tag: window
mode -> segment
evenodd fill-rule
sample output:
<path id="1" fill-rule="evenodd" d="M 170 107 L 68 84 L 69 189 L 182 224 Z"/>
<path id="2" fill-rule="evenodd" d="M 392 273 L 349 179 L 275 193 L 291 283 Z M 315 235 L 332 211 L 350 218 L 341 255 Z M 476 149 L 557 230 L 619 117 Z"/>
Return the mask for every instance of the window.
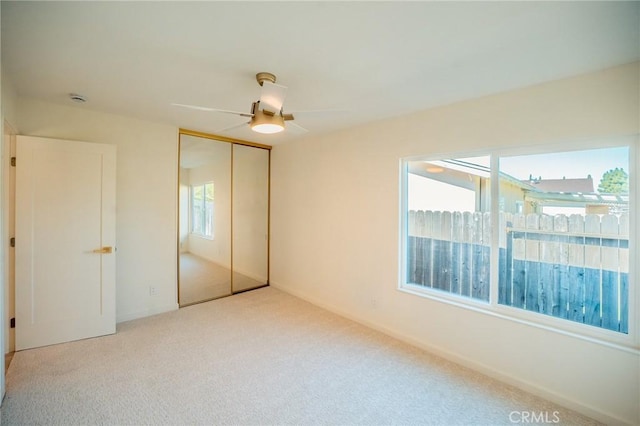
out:
<path id="1" fill-rule="evenodd" d="M 194 185 L 190 187 L 191 201 L 191 214 L 190 218 L 191 226 L 191 231 L 193 234 L 208 238 L 213 238 L 213 226 L 214 196 L 214 185 L 212 181 L 201 185 Z"/>
<path id="2" fill-rule="evenodd" d="M 408 161 L 407 174 L 408 229 L 406 258 L 407 262 L 407 283 L 461 296 L 487 301 L 489 297 L 490 216 L 488 208 L 490 197 L 488 182 L 490 178 L 489 157 L 450 159 L 434 161 Z"/>
<path id="3" fill-rule="evenodd" d="M 482 156 L 462 156 L 404 160 L 403 165 L 403 275 L 400 288 L 445 300 L 460 302 L 505 315 L 582 331 L 590 326 L 624 335 L 629 333 L 630 304 L 629 251 L 631 234 L 629 174 L 631 163 L 630 146 L 518 155 L 498 152 Z"/>

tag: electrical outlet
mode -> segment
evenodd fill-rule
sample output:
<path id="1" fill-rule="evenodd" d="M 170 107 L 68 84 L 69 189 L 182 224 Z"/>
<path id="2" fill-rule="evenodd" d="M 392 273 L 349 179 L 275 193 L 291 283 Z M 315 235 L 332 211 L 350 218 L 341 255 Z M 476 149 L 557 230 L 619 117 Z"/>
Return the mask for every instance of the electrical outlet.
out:
<path id="1" fill-rule="evenodd" d="M 157 287 L 153 286 L 150 286 L 149 289 L 149 295 L 153 296 L 156 295 L 157 295 Z"/>

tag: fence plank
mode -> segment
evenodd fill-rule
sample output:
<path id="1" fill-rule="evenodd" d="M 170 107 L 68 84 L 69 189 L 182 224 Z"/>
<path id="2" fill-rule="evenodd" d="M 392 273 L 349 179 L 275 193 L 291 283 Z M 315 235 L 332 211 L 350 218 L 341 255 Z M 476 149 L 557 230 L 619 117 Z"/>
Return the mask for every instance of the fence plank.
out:
<path id="1" fill-rule="evenodd" d="M 557 242 L 551 241 L 543 241 L 539 243 L 540 251 L 540 262 L 538 266 L 539 270 L 538 289 L 538 300 L 539 312 L 549 315 L 553 315 L 554 295 L 554 283 L 556 260 L 556 248 Z M 543 214 L 540 218 L 539 229 L 550 234 L 553 232 L 553 217 Z"/>
<path id="2" fill-rule="evenodd" d="M 432 233 L 432 217 L 433 213 L 430 211 L 423 211 L 423 222 L 421 228 L 422 243 L 421 250 L 421 263 L 423 268 L 419 277 L 419 283 L 422 285 L 429 286 L 431 281 L 432 259 L 432 243 L 431 239 Z"/>
<path id="3" fill-rule="evenodd" d="M 406 263 L 405 267 L 406 275 L 406 281 L 409 283 L 415 283 L 416 263 L 416 257 L 415 259 L 417 238 L 415 236 L 407 235 L 406 248 Z"/>
<path id="4" fill-rule="evenodd" d="M 481 213 L 482 219 L 482 239 L 480 249 L 481 247 L 481 266 L 480 275 L 481 279 L 479 283 L 480 290 L 478 294 L 478 298 L 485 301 L 489 301 L 490 295 L 490 273 L 491 269 L 490 265 L 491 257 L 492 225 L 491 213 L 487 212 Z"/>
<path id="5" fill-rule="evenodd" d="M 503 212 L 500 212 L 499 219 L 499 261 L 498 292 L 498 304 L 511 305 L 512 303 L 511 299 L 512 279 L 511 275 L 512 255 L 512 247 L 513 243 L 512 232 L 507 232 L 507 229 L 512 227 L 512 214 Z"/>
<path id="6" fill-rule="evenodd" d="M 438 211 L 434 211 L 432 218 L 432 253 L 433 257 L 432 268 L 432 279 L 430 285 L 431 287 L 440 289 L 444 287 L 442 285 L 443 279 L 443 272 L 444 250 L 443 246 L 444 244 L 443 239 L 445 231 L 442 228 L 442 212 Z"/>
<path id="7" fill-rule="evenodd" d="M 568 251 L 568 259 L 567 261 L 569 265 L 567 274 L 568 284 L 568 319 L 577 322 L 584 322 L 584 300 L 585 294 L 584 290 L 585 282 L 585 252 L 584 237 L 581 237 L 582 244 L 569 244 Z M 584 223 L 584 219 L 582 215 L 573 214 L 569 218 L 568 231 L 577 234 L 584 234 L 585 230 Z"/>
<path id="8" fill-rule="evenodd" d="M 526 239 L 518 238 L 513 240 L 513 251 L 512 278 L 513 282 L 512 287 L 512 306 L 524 309 L 526 296 Z M 514 230 L 526 228 L 526 217 L 522 214 L 516 214 L 513 218 L 513 226 Z"/>
<path id="9" fill-rule="evenodd" d="M 416 218 L 417 212 L 413 210 L 408 212 L 407 219 L 408 221 L 407 225 L 406 258 L 406 279 L 408 283 L 416 283 L 415 277 L 417 269 L 416 260 L 417 242 L 415 226 L 416 228 Z"/>
<path id="10" fill-rule="evenodd" d="M 595 245 L 587 244 L 587 238 L 585 238 L 584 252 L 585 254 L 585 267 L 584 284 L 585 282 L 584 299 L 585 323 L 600 327 L 601 323 L 601 315 L 600 311 L 601 307 L 600 299 L 601 295 L 600 288 L 601 277 L 600 260 L 600 245 Z M 596 238 L 600 233 L 600 221 L 599 216 L 590 214 L 585 216 L 585 234 L 593 234 Z"/>
<path id="11" fill-rule="evenodd" d="M 461 244 L 463 241 L 463 217 L 461 212 L 454 212 L 452 215 L 452 233 L 451 262 L 451 275 L 450 279 L 451 287 L 451 293 L 457 294 L 461 294 L 461 279 L 460 275 L 461 271 Z"/>
<path id="12" fill-rule="evenodd" d="M 540 278 L 539 279 L 540 265 L 540 252 L 539 241 L 532 239 L 525 239 L 525 309 L 537 312 L 541 311 L 538 298 Z M 535 231 L 539 230 L 540 215 L 535 214 L 528 214 L 526 217 L 526 228 Z"/>
<path id="13" fill-rule="evenodd" d="M 624 249 L 620 247 L 619 251 L 620 271 L 620 304 L 619 308 L 620 312 L 620 320 L 619 331 L 623 333 L 628 333 L 628 322 L 629 308 L 628 304 L 629 296 L 629 252 L 628 248 Z M 619 221 L 619 231 L 620 237 L 628 239 L 629 233 L 629 216 L 626 214 L 620 216 Z"/>
<path id="14" fill-rule="evenodd" d="M 439 262 L 437 267 L 440 272 L 439 275 L 439 280 L 434 281 L 434 286 L 442 290 L 449 292 L 451 291 L 451 276 L 452 260 L 451 255 L 452 251 L 451 247 L 452 233 L 452 221 L 451 212 L 447 211 L 443 211 L 441 214 L 441 223 L 440 246 Z"/>
<path id="15" fill-rule="evenodd" d="M 465 242 L 461 248 L 461 263 L 460 267 L 461 273 L 461 283 L 460 294 L 467 297 L 471 297 L 472 293 L 471 291 L 472 285 L 472 246 L 471 242 L 473 237 L 473 215 L 469 212 L 463 212 L 463 239 Z"/>
<path id="16" fill-rule="evenodd" d="M 603 240 L 601 246 L 602 284 L 601 288 L 602 294 L 601 299 L 602 327 L 617 331 L 619 327 L 618 308 L 619 283 L 618 260 L 619 240 Z M 619 236 L 617 216 L 610 215 L 602 216 L 601 229 L 603 234 Z"/>
<path id="17" fill-rule="evenodd" d="M 415 251 L 414 256 L 414 269 L 412 272 L 412 282 L 416 284 L 422 284 L 422 276 L 425 266 L 423 258 L 424 241 L 423 237 L 424 233 L 424 211 L 417 211 L 415 215 L 414 236 L 414 245 Z"/>
<path id="18" fill-rule="evenodd" d="M 483 267 L 482 239 L 483 237 L 483 220 L 482 213 L 478 212 L 474 212 L 472 216 L 473 223 L 472 234 L 472 251 L 472 291 L 471 296 L 474 298 L 481 298 L 484 284 Z"/>
<path id="19" fill-rule="evenodd" d="M 560 236 L 567 233 L 569 226 L 567 215 L 556 215 L 554 218 L 553 228 L 555 236 L 554 238 L 557 243 L 557 247 L 554 282 L 554 302 L 552 315 L 557 317 L 564 318 L 568 318 L 568 296 L 569 290 L 568 267 L 568 241 Z"/>

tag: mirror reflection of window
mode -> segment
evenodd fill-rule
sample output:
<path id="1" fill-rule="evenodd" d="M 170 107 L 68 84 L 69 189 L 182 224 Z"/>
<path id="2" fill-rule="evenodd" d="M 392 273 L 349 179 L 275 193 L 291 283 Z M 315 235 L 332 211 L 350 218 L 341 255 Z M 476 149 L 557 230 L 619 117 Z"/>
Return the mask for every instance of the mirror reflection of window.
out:
<path id="1" fill-rule="evenodd" d="M 200 185 L 195 185 L 191 186 L 191 205 L 190 214 L 191 232 L 202 237 L 213 239 L 214 219 L 213 220 L 214 204 L 214 183 L 211 182 Z"/>

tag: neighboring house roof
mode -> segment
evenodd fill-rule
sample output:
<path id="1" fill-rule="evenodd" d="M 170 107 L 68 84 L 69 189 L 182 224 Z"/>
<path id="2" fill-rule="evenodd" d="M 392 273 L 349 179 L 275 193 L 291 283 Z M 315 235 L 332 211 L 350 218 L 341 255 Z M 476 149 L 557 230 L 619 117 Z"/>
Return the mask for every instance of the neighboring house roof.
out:
<path id="1" fill-rule="evenodd" d="M 591 193 L 595 192 L 592 176 L 588 176 L 587 178 L 553 179 L 532 179 L 524 180 L 521 182 L 527 184 L 540 191 L 547 192 L 570 193 Z"/>
<path id="2" fill-rule="evenodd" d="M 546 205 L 561 206 L 582 206 L 589 205 L 628 206 L 629 198 L 628 194 L 602 194 L 595 192 L 593 179 L 590 175 L 586 178 L 543 179 L 530 177 L 530 179 L 520 180 L 501 171 L 500 176 L 501 181 L 505 181 L 517 186 L 523 191 L 525 200 L 540 202 Z M 490 168 L 482 165 L 470 163 L 460 160 L 442 160 L 438 161 L 413 161 L 408 164 L 408 172 L 463 188 L 475 190 L 476 179 L 488 179 L 490 174 Z"/>

